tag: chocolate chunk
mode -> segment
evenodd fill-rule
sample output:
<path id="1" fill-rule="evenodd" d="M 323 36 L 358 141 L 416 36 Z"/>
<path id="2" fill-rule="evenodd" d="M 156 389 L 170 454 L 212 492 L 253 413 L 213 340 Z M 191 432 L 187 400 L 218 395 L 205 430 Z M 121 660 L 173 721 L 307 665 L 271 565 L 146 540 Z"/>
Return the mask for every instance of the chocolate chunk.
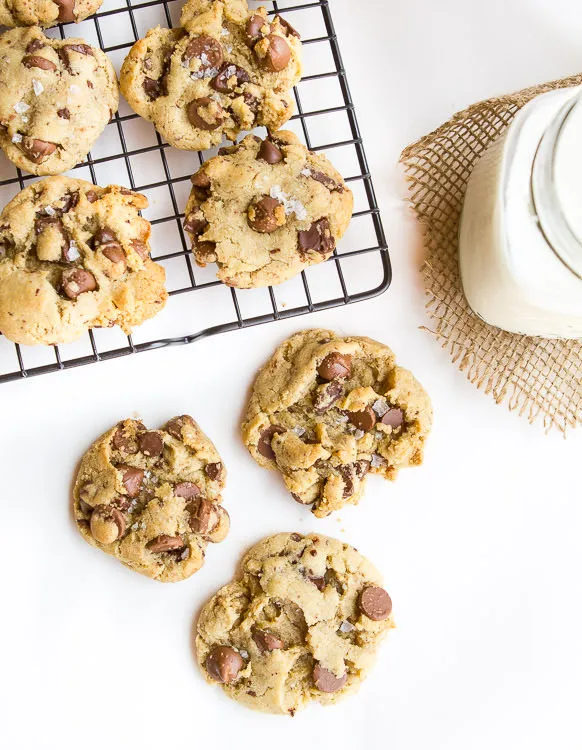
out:
<path id="1" fill-rule="evenodd" d="M 145 455 L 149 457 L 159 457 L 163 452 L 163 441 L 161 436 L 155 432 L 147 431 L 138 436 L 139 450 Z"/>
<path id="2" fill-rule="evenodd" d="M 97 284 L 95 278 L 92 273 L 82 268 L 65 269 L 62 273 L 61 284 L 62 291 L 70 300 L 75 300 L 80 295 L 87 292 L 93 291 L 97 288 Z"/>
<path id="3" fill-rule="evenodd" d="M 191 177 L 191 182 L 194 186 L 203 190 L 208 190 L 211 186 L 211 181 L 208 175 L 205 170 L 201 169 Z"/>
<path id="4" fill-rule="evenodd" d="M 146 95 L 150 101 L 154 101 L 162 95 L 165 95 L 165 88 L 163 84 L 160 80 L 153 79 L 148 77 L 144 77 L 143 82 L 143 88 Z"/>
<path id="5" fill-rule="evenodd" d="M 112 438 L 112 445 L 114 449 L 127 454 L 134 454 L 138 452 L 138 448 L 137 441 L 130 435 L 129 430 L 125 431 L 123 424 L 119 424 Z M 141 430 L 145 429 L 141 423 L 137 423 Z"/>
<path id="6" fill-rule="evenodd" d="M 60 118 L 68 120 L 70 119 L 70 112 L 67 108 L 64 108 L 57 110 L 57 114 Z M 87 198 L 89 195 L 90 190 L 87 194 Z"/>
<path id="7" fill-rule="evenodd" d="M 195 127 L 204 130 L 211 131 L 216 129 L 221 126 L 225 119 L 224 110 L 218 102 L 209 97 L 201 97 L 190 102 L 187 106 L 187 116 L 190 123 Z"/>
<path id="8" fill-rule="evenodd" d="M 371 466 L 371 462 L 366 459 L 361 459 L 353 463 L 356 476 L 361 480 L 369 471 Z"/>
<path id="9" fill-rule="evenodd" d="M 316 687 L 321 691 L 327 693 L 332 693 L 337 691 L 344 687 L 347 681 L 347 672 L 338 678 L 330 671 L 318 664 L 315 665 L 313 672 L 313 677 Z"/>
<path id="10" fill-rule="evenodd" d="M 324 576 L 308 576 L 308 580 L 320 591 L 324 591 L 326 585 L 326 581 Z"/>
<path id="11" fill-rule="evenodd" d="M 101 248 L 103 255 L 109 260 L 113 263 L 122 263 L 126 266 L 127 260 L 125 254 L 121 246 L 117 243 L 112 243 Z"/>
<path id="12" fill-rule="evenodd" d="M 375 621 L 380 621 L 388 618 L 392 610 L 392 602 L 390 597 L 384 589 L 376 586 L 367 586 L 361 593 L 359 599 L 359 605 L 361 612 L 369 618 Z"/>
<path id="13" fill-rule="evenodd" d="M 240 86 L 244 83 L 250 82 L 250 76 L 247 71 L 242 68 L 231 63 L 224 63 L 220 69 L 218 75 L 213 79 L 211 84 L 214 89 L 221 93 L 230 93 L 234 92 L 235 88 Z M 234 83 L 230 80 L 234 78 Z"/>
<path id="14" fill-rule="evenodd" d="M 191 416 L 187 415 L 183 415 L 172 418 L 166 425 L 165 429 L 170 435 L 176 439 L 181 441 L 183 440 L 182 433 L 183 427 L 187 425 L 194 429 L 195 423 Z"/>
<path id="15" fill-rule="evenodd" d="M 268 139 L 264 139 L 261 143 L 259 150 L 257 154 L 257 159 L 261 159 L 270 164 L 275 164 L 281 162 L 283 159 L 283 155 L 281 151 L 273 142 Z"/>
<path id="16" fill-rule="evenodd" d="M 200 494 L 200 488 L 195 483 L 191 482 L 182 482 L 175 485 L 174 490 L 174 495 L 182 498 L 189 499 L 196 497 Z"/>
<path id="17" fill-rule="evenodd" d="M 99 542 L 103 544 L 110 544 L 114 542 L 124 534 L 126 527 L 125 519 L 122 513 L 117 509 L 109 505 L 99 505 L 94 508 L 91 516 L 90 525 L 91 532 L 94 538 Z"/>
<path id="18" fill-rule="evenodd" d="M 98 198 L 97 193 L 93 190 L 88 190 L 86 194 L 86 198 L 90 203 L 94 203 Z M 68 119 L 69 115 L 68 110 L 59 110 L 58 114 L 59 114 L 61 117 L 60 112 L 64 111 L 67 113 L 67 117 L 64 119 Z"/>
<path id="19" fill-rule="evenodd" d="M 272 440 L 275 435 L 285 433 L 286 429 L 277 425 L 270 425 L 262 430 L 260 436 L 257 446 L 258 452 L 267 459 L 275 460 L 275 455 L 271 445 Z"/>
<path id="20" fill-rule="evenodd" d="M 76 52 L 83 55 L 88 56 L 94 56 L 93 50 L 91 46 L 84 44 L 67 44 L 62 47 L 67 53 L 72 52 Z"/>
<path id="21" fill-rule="evenodd" d="M 136 253 L 142 260 L 146 260 L 149 256 L 150 251 L 148 246 L 145 242 L 136 239 L 131 241 L 130 243 L 133 249 Z"/>
<path id="22" fill-rule="evenodd" d="M 377 421 L 377 417 L 372 407 L 368 406 L 362 411 L 348 411 L 347 413 L 349 420 L 356 428 L 365 432 L 369 432 L 375 425 Z"/>
<path id="23" fill-rule="evenodd" d="M 251 45 L 264 36 L 261 30 L 263 26 L 270 26 L 265 18 L 262 15 L 254 14 L 247 22 L 245 30 L 247 41 Z"/>
<path id="24" fill-rule="evenodd" d="M 297 533 L 291 533 L 290 536 L 291 540 L 298 542 L 302 540 L 303 538 L 303 536 L 301 534 Z"/>
<path id="25" fill-rule="evenodd" d="M 29 137 L 25 137 L 19 144 L 20 148 L 33 163 L 40 164 L 56 150 L 57 144 Z"/>
<path id="26" fill-rule="evenodd" d="M 179 536 L 173 536 L 162 534 L 147 542 L 146 548 L 155 553 L 173 552 L 175 551 L 184 549 L 185 545 L 183 539 Z"/>
<path id="27" fill-rule="evenodd" d="M 188 507 L 189 517 L 189 525 L 193 532 L 205 535 L 212 531 L 217 525 L 219 520 L 216 508 L 212 502 L 204 498 L 200 498 L 191 502 Z"/>
<path id="28" fill-rule="evenodd" d="M 316 392 L 313 403 L 315 413 L 320 415 L 328 411 L 335 402 L 342 396 L 343 390 L 343 384 L 338 380 L 334 380 L 327 384 L 321 385 Z"/>
<path id="29" fill-rule="evenodd" d="M 220 479 L 222 474 L 222 463 L 217 462 L 215 463 L 208 463 L 205 467 L 204 471 L 208 478 L 212 481 Z"/>
<path id="30" fill-rule="evenodd" d="M 51 71 L 55 71 L 57 66 L 51 61 L 41 56 L 32 55 L 28 55 L 23 58 L 22 62 L 25 67 L 29 68 L 37 68 Z"/>
<path id="31" fill-rule="evenodd" d="M 285 19 L 281 16 L 277 14 L 275 17 L 280 23 L 288 35 L 294 36 L 299 39 L 301 38 L 299 32 Z"/>
<path id="32" fill-rule="evenodd" d="M 239 672 L 243 666 L 243 660 L 239 653 L 232 648 L 227 646 L 220 646 L 213 648 L 205 660 L 206 670 L 213 679 L 219 682 L 226 684 L 232 683 L 237 677 Z"/>
<path id="33" fill-rule="evenodd" d="M 327 255 L 332 252 L 335 246 L 328 221 L 325 217 L 312 224 L 309 230 L 303 230 L 298 232 L 298 245 L 299 251 L 303 253 L 312 251 Z"/>
<path id="34" fill-rule="evenodd" d="M 144 476 L 144 470 L 126 465 L 120 465 L 118 469 L 122 474 L 122 481 L 126 490 L 127 494 L 130 498 L 134 498 L 139 494 Z"/>
<path id="35" fill-rule="evenodd" d="M 283 641 L 267 631 L 259 629 L 255 629 L 252 634 L 252 637 L 257 646 L 262 653 L 269 651 L 284 649 L 285 645 Z"/>
<path id="36" fill-rule="evenodd" d="M 351 374 L 351 369 L 352 359 L 350 355 L 337 352 L 332 352 L 324 357 L 324 358 L 317 368 L 317 371 L 320 377 L 327 381 L 348 378 Z"/>
<path id="37" fill-rule="evenodd" d="M 354 464 L 346 464 L 348 465 L 339 466 L 338 470 L 344 482 L 343 497 L 348 498 L 354 494 L 355 490 L 354 478 L 358 475 Z"/>
<path id="38" fill-rule="evenodd" d="M 216 251 L 216 243 L 207 241 L 203 242 L 197 242 L 195 246 L 196 258 L 199 265 L 203 266 L 210 262 L 214 262 L 216 259 L 215 249 Z"/>
<path id="39" fill-rule="evenodd" d="M 182 56 L 182 61 L 188 62 L 194 58 L 199 59 L 201 64 L 199 70 L 206 70 L 212 68 L 219 69 L 223 61 L 223 52 L 221 44 L 215 39 L 207 35 L 201 35 L 189 41 Z"/>
<path id="40" fill-rule="evenodd" d="M 284 207 L 278 200 L 267 195 L 250 204 L 247 210 L 248 225 L 254 230 L 260 233 L 272 233 L 285 223 L 286 219 Z"/>
<path id="41" fill-rule="evenodd" d="M 394 407 L 389 409 L 381 418 L 380 421 L 381 423 L 395 428 L 399 427 L 403 424 L 404 420 L 404 414 L 402 410 Z"/>
<path id="42" fill-rule="evenodd" d="M 79 201 L 79 191 L 72 191 L 74 192 L 69 192 L 64 195 L 62 201 L 63 204 L 61 210 L 63 214 L 68 213 L 71 209 L 76 207 Z"/>
<path id="43" fill-rule="evenodd" d="M 310 169 L 310 177 L 316 181 L 324 185 L 329 191 L 343 192 L 343 187 L 337 183 L 330 177 L 324 173 L 320 171 Z"/>
<path id="44" fill-rule="evenodd" d="M 288 44 L 283 37 L 273 34 L 269 34 L 266 38 L 257 44 L 254 49 L 255 55 L 260 66 L 264 69 L 270 72 L 278 72 L 284 69 L 288 64 L 291 57 L 291 51 Z"/>
<path id="45" fill-rule="evenodd" d="M 34 39 L 29 43 L 25 49 L 26 53 L 31 54 L 47 46 L 44 39 Z"/>
<path id="46" fill-rule="evenodd" d="M 63 23 L 72 23 L 76 22 L 75 12 L 75 0 L 53 0 L 59 8 L 58 19 L 57 17 L 58 22 Z"/>
<path id="47" fill-rule="evenodd" d="M 191 234 L 198 235 L 204 232 L 208 225 L 207 220 L 195 218 L 193 215 L 188 215 L 185 219 L 183 226 L 186 231 Z"/>

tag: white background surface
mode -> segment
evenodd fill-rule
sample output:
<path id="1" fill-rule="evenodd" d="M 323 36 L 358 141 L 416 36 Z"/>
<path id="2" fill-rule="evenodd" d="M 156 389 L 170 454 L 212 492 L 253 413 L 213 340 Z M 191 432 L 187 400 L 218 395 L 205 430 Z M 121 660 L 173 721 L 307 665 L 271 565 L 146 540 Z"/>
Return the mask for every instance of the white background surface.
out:
<path id="1" fill-rule="evenodd" d="M 186 348 L 156 352 L 0 387 L 2 489 L 0 502 L 3 572 L 0 578 L 0 748 L 21 749 L 211 747 L 390 747 L 396 750 L 579 749 L 582 658 L 581 636 L 582 511 L 579 484 L 582 431 L 563 438 L 526 423 L 471 387 L 420 325 L 426 322 L 419 272 L 420 254 L 413 221 L 397 199 L 401 188 L 394 166 L 400 148 L 474 100 L 582 70 L 582 21 L 577 0 L 404 1 L 332 0 L 337 28 L 391 248 L 395 282 L 387 294 L 369 303 L 206 340 Z M 281 530 L 328 532 L 355 545 L 382 569 L 399 626 L 386 640 L 375 670 L 357 696 L 326 710 L 314 705 L 292 719 L 255 714 L 229 701 L 219 689 L 205 685 L 194 663 L 190 634 L 199 606 L 230 577 L 243 551 L 264 535 Z M 319 521 L 288 498 L 277 477 L 257 468 L 238 439 L 238 422 L 253 374 L 284 336 L 304 326 L 330 326 L 343 333 L 367 334 L 391 345 L 401 362 L 417 374 L 434 399 L 435 421 L 423 468 L 404 471 L 395 485 L 372 478 L 361 506 Z M 93 439 L 120 418 L 137 413 L 152 427 L 182 412 L 191 412 L 216 442 L 230 471 L 225 503 L 231 513 L 232 531 L 226 542 L 208 550 L 206 567 L 186 582 L 165 586 L 137 575 L 86 545 L 75 531 L 69 512 L 69 491 L 76 462 Z"/>

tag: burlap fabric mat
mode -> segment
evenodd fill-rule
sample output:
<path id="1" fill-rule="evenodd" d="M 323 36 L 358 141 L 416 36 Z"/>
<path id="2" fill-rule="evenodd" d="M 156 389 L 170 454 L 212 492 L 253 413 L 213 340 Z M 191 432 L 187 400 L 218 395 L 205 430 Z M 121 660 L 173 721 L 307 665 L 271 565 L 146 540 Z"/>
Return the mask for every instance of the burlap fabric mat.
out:
<path id="1" fill-rule="evenodd" d="M 559 341 L 508 333 L 486 324 L 471 311 L 462 292 L 458 263 L 458 226 L 467 181 L 474 164 L 484 150 L 504 131 L 520 108 L 536 95 L 557 88 L 582 84 L 582 74 L 531 88 L 509 95 L 480 102 L 457 114 L 435 131 L 409 146 L 402 152 L 401 159 L 409 183 L 411 204 L 423 227 L 426 247 L 426 258 L 423 270 L 427 298 L 427 310 L 432 322 L 431 331 L 450 354 L 453 361 L 472 383 L 492 396 L 497 403 L 504 403 L 533 422 L 540 417 L 546 428 L 556 427 L 563 431 L 582 422 L 582 340 Z"/>

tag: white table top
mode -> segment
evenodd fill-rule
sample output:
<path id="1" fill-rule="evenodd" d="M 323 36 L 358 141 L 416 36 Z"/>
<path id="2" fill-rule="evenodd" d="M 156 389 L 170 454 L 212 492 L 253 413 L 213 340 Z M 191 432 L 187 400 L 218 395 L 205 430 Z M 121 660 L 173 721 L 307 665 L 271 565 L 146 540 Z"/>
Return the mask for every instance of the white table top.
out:
<path id="1" fill-rule="evenodd" d="M 582 505 L 578 486 L 582 432 L 546 435 L 471 386 L 421 325 L 426 323 L 419 269 L 422 255 L 414 222 L 399 198 L 403 186 L 394 165 L 401 148 L 474 100 L 582 70 L 582 21 L 577 0 L 491 0 L 486 4 L 464 0 L 409 0 L 402 2 L 332 0 L 335 20 L 391 249 L 395 280 L 387 294 L 367 303 L 204 340 L 188 347 L 151 353 L 1 386 L 0 403 L 3 424 L 1 513 L 4 572 L 0 581 L 1 747 L 18 748 L 225 748 L 275 745 L 281 750 L 309 747 L 389 747 L 398 750 L 580 749 L 580 726 Z M 237 705 L 203 682 L 193 659 L 190 635 L 195 616 L 206 599 L 231 577 L 243 551 L 263 536 L 280 530 L 319 531 L 347 540 L 372 559 L 384 573 L 398 626 L 387 638 L 374 671 L 357 696 L 325 710 L 315 705 L 291 719 L 256 714 Z M 372 477 L 362 504 L 320 521 L 289 500 L 278 477 L 257 468 L 238 438 L 238 425 L 252 375 L 286 335 L 307 326 L 331 327 L 343 333 L 365 334 L 388 343 L 424 384 L 434 401 L 435 421 L 423 468 L 405 470 L 393 485 Z M 90 442 L 119 418 L 137 413 L 152 427 L 183 411 L 192 413 L 217 444 L 230 471 L 225 500 L 233 526 L 227 542 L 209 550 L 204 570 L 182 584 L 162 585 L 137 575 L 87 546 L 73 528 L 68 501 L 75 464 Z"/>

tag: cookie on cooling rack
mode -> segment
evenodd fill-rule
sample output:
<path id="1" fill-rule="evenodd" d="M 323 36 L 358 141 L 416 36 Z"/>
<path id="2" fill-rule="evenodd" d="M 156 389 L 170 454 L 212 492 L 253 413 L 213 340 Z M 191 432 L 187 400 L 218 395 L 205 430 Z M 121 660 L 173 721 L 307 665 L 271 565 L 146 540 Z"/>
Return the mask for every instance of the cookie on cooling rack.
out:
<path id="1" fill-rule="evenodd" d="M 329 537 L 310 534 L 282 533 L 265 539 L 251 549 L 243 560 L 241 577 L 220 589 L 204 608 L 198 621 L 196 645 L 199 664 L 207 681 L 219 683 L 228 696 L 253 709 L 273 713 L 293 714 L 313 700 L 329 705 L 357 690 L 373 665 L 379 643 L 393 625 L 391 599 L 382 586 L 381 576 L 373 565 L 351 546 Z"/>
<path id="2" fill-rule="evenodd" d="M 30 184 L 5 207 L 0 216 L 0 331 L 13 342 L 23 344 L 61 344 L 77 339 L 89 328 L 118 325 L 127 333 L 136 325 L 153 316 L 163 308 L 167 298 L 164 269 L 149 258 L 150 223 L 137 213 L 148 205 L 146 197 L 117 186 L 102 188 L 85 181 L 66 177 L 53 177 Z"/>
<path id="3" fill-rule="evenodd" d="M 300 44 L 297 32 L 278 15 L 268 21 L 264 7 L 250 13 L 245 0 L 190 0 L 182 10 L 181 29 L 154 28 L 133 46 L 121 69 L 120 82 L 122 92 L 133 109 L 141 116 L 153 122 L 157 130 L 172 146 L 187 150 L 206 149 L 220 143 L 224 134 L 233 141 L 239 132 L 262 125 L 275 130 L 289 119 L 293 111 L 292 87 L 301 79 Z"/>
<path id="4" fill-rule="evenodd" d="M 294 276 L 307 267 L 327 259 L 346 230 L 352 214 L 353 196 L 340 175 L 325 156 L 308 151 L 291 132 L 279 131 L 262 140 L 255 136 L 248 136 L 238 145 L 222 149 L 218 155 L 208 160 L 192 178 L 193 186 L 186 209 L 184 227 L 193 241 L 193 251 L 198 265 L 217 262 L 218 277 L 232 287 L 247 288 L 278 284 Z"/>
<path id="5" fill-rule="evenodd" d="M 78 23 L 94 13 L 100 6 L 104 0 L 0 0 L 0 25 L 9 27 L 24 26 L 35 26 L 50 27 L 60 23 Z"/>
<path id="6" fill-rule="evenodd" d="M 3 94 L 0 98 L 0 146 L 10 160 L 18 167 L 37 175 L 54 175 L 67 171 L 83 160 L 118 107 L 118 87 L 114 67 L 102 51 L 87 44 L 81 39 L 54 39 L 46 37 L 38 27 L 23 29 L 11 29 L 0 36 L 0 84 Z"/>
<path id="7" fill-rule="evenodd" d="M 151 578 L 166 582 L 183 580 L 201 568 L 204 562 L 204 552 L 209 542 L 221 542 L 229 531 L 229 515 L 221 505 L 221 493 L 225 484 L 226 470 L 214 445 L 190 416 L 184 415 L 169 420 L 160 430 L 148 430 L 141 421 L 130 419 L 121 422 L 100 437 L 83 457 L 74 486 L 74 514 L 76 523 L 84 539 L 92 545 L 115 557 L 126 566 Z"/>
<path id="8" fill-rule="evenodd" d="M 368 338 L 355 336 L 342 337 L 329 330 L 312 329 L 297 333 L 283 343 L 257 376 L 243 424 L 243 440 L 259 465 L 280 471 L 287 487 L 297 502 L 310 506 L 315 516 L 323 517 L 349 503 L 356 504 L 362 496 L 367 475 L 373 473 L 393 481 L 401 467 L 422 464 L 424 444 L 431 427 L 432 411 L 428 395 L 410 372 L 396 365 L 393 353 L 387 346 Z"/>

